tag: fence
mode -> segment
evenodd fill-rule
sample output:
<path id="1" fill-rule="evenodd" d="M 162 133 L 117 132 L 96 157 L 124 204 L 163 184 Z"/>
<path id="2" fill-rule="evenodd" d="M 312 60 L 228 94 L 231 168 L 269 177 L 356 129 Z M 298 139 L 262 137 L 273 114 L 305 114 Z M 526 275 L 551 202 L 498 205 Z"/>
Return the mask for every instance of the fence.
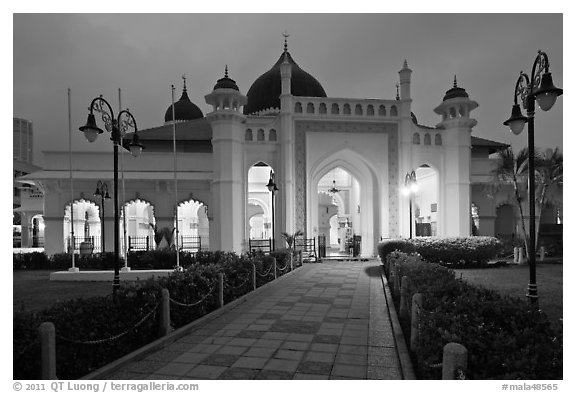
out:
<path id="1" fill-rule="evenodd" d="M 150 236 L 128 236 L 128 252 L 135 251 L 148 251 L 152 249 L 150 241 Z"/>
<path id="2" fill-rule="evenodd" d="M 102 252 L 101 236 L 74 236 L 74 248 L 75 252 L 85 253 Z M 69 252 L 72 250 L 72 246 L 71 237 L 66 237 L 66 248 Z"/>
<path id="3" fill-rule="evenodd" d="M 218 307 L 221 308 L 225 305 L 224 296 L 225 289 L 234 290 L 244 287 L 249 291 L 257 289 L 257 277 L 270 277 L 277 278 L 278 273 L 286 272 L 294 270 L 292 260 L 283 267 L 278 266 L 275 257 L 271 266 L 266 272 L 258 272 L 256 265 L 252 263 L 252 270 L 247 277 L 242 278 L 239 285 L 233 286 L 227 283 L 224 273 L 218 273 L 216 281 L 211 284 L 208 291 L 193 302 L 184 302 L 171 296 L 168 289 L 162 287 L 160 301 L 156 304 L 145 308 L 149 311 L 135 324 L 112 336 L 99 339 L 79 340 L 66 337 L 59 335 L 52 322 L 43 322 L 38 329 L 40 345 L 40 356 L 41 364 L 40 371 L 41 379 L 53 380 L 57 379 L 56 348 L 56 340 L 60 341 L 58 346 L 74 344 L 79 345 L 97 345 L 112 342 L 132 333 L 136 333 L 138 329 L 143 323 L 157 315 L 158 336 L 163 337 L 169 334 L 173 329 L 171 325 L 171 314 L 179 309 L 197 307 L 208 301 L 212 297 L 217 300 Z"/>
<path id="4" fill-rule="evenodd" d="M 303 258 L 307 259 L 311 259 L 318 260 L 318 256 L 316 248 L 316 238 L 296 238 L 294 241 L 294 249 L 301 252 Z"/>
<path id="5" fill-rule="evenodd" d="M 271 252 L 272 248 L 272 239 L 270 238 L 268 239 L 249 239 L 249 250 L 251 253 L 254 252 L 263 251 L 261 252 L 267 253 Z"/>
<path id="6" fill-rule="evenodd" d="M 181 236 L 180 249 L 184 251 L 193 252 L 197 252 L 201 250 L 202 243 L 201 242 L 201 237 L 199 236 Z"/>

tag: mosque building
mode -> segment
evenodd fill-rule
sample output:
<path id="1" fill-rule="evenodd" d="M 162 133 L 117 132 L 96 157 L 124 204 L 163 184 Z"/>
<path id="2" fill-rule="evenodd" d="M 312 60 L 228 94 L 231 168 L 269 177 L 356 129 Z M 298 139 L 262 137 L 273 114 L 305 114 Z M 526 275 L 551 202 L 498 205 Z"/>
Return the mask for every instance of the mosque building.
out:
<path id="1" fill-rule="evenodd" d="M 187 250 L 205 249 L 244 252 L 251 248 L 252 240 L 274 238 L 276 248 L 286 247 L 280 233 L 302 231 L 305 238 L 322 239 L 331 252 L 343 252 L 352 237 L 360 239 L 362 257 L 374 256 L 380 239 L 416 236 L 455 236 L 508 234 L 514 232 L 516 223 L 500 208 L 513 205 L 508 194 L 488 195 L 485 187 L 492 181 L 490 156 L 508 145 L 472 136 L 477 121 L 470 116 L 478 105 L 455 80 L 432 110 L 440 117 L 437 126 L 421 125 L 412 111 L 411 70 L 405 60 L 400 68 L 396 97 L 381 99 L 361 99 L 330 97 L 316 78 L 300 68 L 285 44 L 278 60 L 245 91 L 230 77 L 228 68 L 204 99 L 209 108 L 206 114 L 189 98 L 185 78 L 179 100 L 167 108 L 162 126 L 140 130 L 136 133 L 145 149 L 140 159 L 122 155 L 123 180 L 120 184 L 121 240 L 131 250 L 154 248 L 154 228 L 173 228 L 177 217 L 180 248 Z M 44 192 L 44 228 L 46 253 L 51 254 L 65 251 L 69 245 L 72 225 L 77 242 L 92 242 L 95 251 L 114 249 L 112 202 L 93 196 L 97 180 L 106 182 L 112 195 L 112 158 L 110 152 L 72 152 L 73 197 L 71 191 L 67 151 L 45 151 L 44 169 L 21 178 L 36 185 Z M 412 196 L 404 196 L 405 181 L 413 171 L 419 188 Z M 273 197 L 267 186 L 273 179 L 277 189 Z M 176 136 L 176 165 L 173 153 L 173 128 Z M 104 245 L 101 241 L 103 228 L 106 234 Z M 128 133 L 124 141 L 133 140 Z M 102 205 L 105 212 L 102 225 Z M 71 223 L 71 205 L 74 219 Z"/>

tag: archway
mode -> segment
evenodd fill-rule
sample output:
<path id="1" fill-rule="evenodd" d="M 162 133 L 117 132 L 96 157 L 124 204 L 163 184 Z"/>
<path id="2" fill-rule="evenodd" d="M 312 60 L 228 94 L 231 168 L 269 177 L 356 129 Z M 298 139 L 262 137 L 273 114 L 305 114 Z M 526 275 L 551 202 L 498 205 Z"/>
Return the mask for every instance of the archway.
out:
<path id="1" fill-rule="evenodd" d="M 427 164 L 422 164 L 415 171 L 417 183 L 417 188 L 413 197 L 414 205 L 419 207 L 413 209 L 415 227 L 414 236 L 437 236 L 439 232 L 438 227 L 440 214 L 439 209 L 439 175 L 437 170 Z"/>
<path id="2" fill-rule="evenodd" d="M 72 215 L 69 203 L 65 208 L 63 228 L 63 236 L 65 240 L 65 248 L 69 251 L 72 247 L 71 237 L 73 228 L 74 236 L 74 252 L 80 252 L 81 245 L 83 249 L 88 249 L 94 252 L 100 252 L 102 247 L 101 240 L 101 229 L 100 210 L 96 203 L 89 200 L 80 199 L 82 200 L 75 200 L 72 205 L 73 209 L 74 223 L 71 222 Z"/>
<path id="3" fill-rule="evenodd" d="M 182 202 L 178 205 L 178 214 L 179 246 L 183 251 L 194 252 L 204 249 L 208 249 L 209 245 L 209 225 L 207 215 L 207 207 L 204 203 L 192 199 Z"/>
<path id="4" fill-rule="evenodd" d="M 154 215 L 154 209 L 150 202 L 139 199 L 127 202 L 121 211 L 120 224 L 121 231 L 120 232 L 121 243 L 125 245 L 127 252 L 134 251 L 146 251 L 157 248 L 154 238 L 154 230 L 156 222 Z M 124 234 L 126 234 L 126 244 L 124 241 Z M 124 210 L 126 213 L 126 218 L 124 221 Z"/>
<path id="5" fill-rule="evenodd" d="M 31 244 L 33 248 L 44 248 L 44 230 L 45 226 L 43 217 L 40 213 L 32 217 L 32 240 Z"/>
<path id="6" fill-rule="evenodd" d="M 269 181 L 271 172 L 273 168 L 264 162 L 260 161 L 249 168 L 247 177 L 246 220 L 246 237 L 250 238 L 250 243 L 259 244 L 270 244 L 262 241 L 272 239 L 273 235 L 277 240 L 280 236 L 279 232 L 273 234 L 272 223 L 272 193 L 268 190 L 267 185 Z"/>

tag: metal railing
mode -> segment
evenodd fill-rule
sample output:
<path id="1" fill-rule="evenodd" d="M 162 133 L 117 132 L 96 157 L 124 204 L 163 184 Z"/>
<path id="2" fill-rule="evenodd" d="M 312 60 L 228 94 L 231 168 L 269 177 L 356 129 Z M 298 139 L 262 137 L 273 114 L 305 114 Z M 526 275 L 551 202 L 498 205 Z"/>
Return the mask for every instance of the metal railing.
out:
<path id="1" fill-rule="evenodd" d="M 201 237 L 199 236 L 186 236 L 182 235 L 181 238 L 180 246 L 180 250 L 184 251 L 193 252 L 197 252 L 201 250 L 202 243 L 201 242 Z"/>
<path id="2" fill-rule="evenodd" d="M 252 252 L 256 252 L 261 251 L 265 253 L 267 253 L 271 252 L 272 248 L 272 239 L 270 238 L 268 239 L 249 239 L 249 251 Z"/>
<path id="3" fill-rule="evenodd" d="M 152 249 L 150 241 L 150 236 L 128 236 L 128 252 L 137 251 L 148 251 Z"/>

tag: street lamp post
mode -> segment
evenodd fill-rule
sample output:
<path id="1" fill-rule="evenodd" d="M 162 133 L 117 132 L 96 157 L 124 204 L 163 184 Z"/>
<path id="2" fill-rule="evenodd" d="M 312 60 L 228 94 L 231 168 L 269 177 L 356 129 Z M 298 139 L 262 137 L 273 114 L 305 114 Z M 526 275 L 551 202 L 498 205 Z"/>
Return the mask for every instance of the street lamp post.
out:
<path id="1" fill-rule="evenodd" d="M 267 185 L 268 190 L 271 192 L 271 199 L 272 221 L 272 251 L 276 250 L 275 249 L 275 225 L 274 221 L 275 213 L 275 193 L 279 190 L 275 182 L 275 174 L 271 169 L 270 174 L 270 176 L 269 181 Z"/>
<path id="2" fill-rule="evenodd" d="M 101 225 L 101 252 L 104 253 L 105 251 L 105 227 L 104 223 L 105 215 L 105 206 L 104 201 L 111 198 L 108 192 L 108 184 L 99 180 L 97 183 L 97 188 L 93 196 L 100 197 L 101 201 L 101 210 L 102 214 Z"/>
<path id="3" fill-rule="evenodd" d="M 557 97 L 563 94 L 563 90 L 553 86 L 551 73 L 549 71 L 549 63 L 547 53 L 539 51 L 532 67 L 530 78 L 522 70 L 516 82 L 514 101 L 511 117 L 502 124 L 508 126 L 513 134 L 518 135 L 522 132 L 525 123 L 528 123 L 528 151 L 529 177 L 528 181 L 529 191 L 529 207 L 530 211 L 528 253 L 530 274 L 527 296 L 533 305 L 538 306 L 538 298 L 536 280 L 536 255 L 535 200 L 535 168 L 534 159 L 535 155 L 534 140 L 534 124 L 535 104 L 536 100 L 540 108 L 545 111 L 550 110 L 556 101 Z M 518 102 L 518 96 L 522 101 L 523 106 L 527 111 L 528 118 L 524 116 Z"/>
<path id="4" fill-rule="evenodd" d="M 129 110 L 121 110 L 116 118 L 110 104 L 101 96 L 92 99 L 86 124 L 78 129 L 84 133 L 86 139 L 90 142 L 94 142 L 100 134 L 104 131 L 98 127 L 96 123 L 94 112 L 101 114 L 102 121 L 104 122 L 106 131 L 111 133 L 111 139 L 113 143 L 114 197 L 114 270 L 113 291 L 115 295 L 119 287 L 119 233 L 118 168 L 118 146 L 121 142 L 122 137 L 128 129 L 134 129 L 133 140 L 129 145 L 130 151 L 133 156 L 137 157 L 141 154 L 143 147 L 139 142 L 139 138 L 137 134 L 137 127 L 135 119 Z"/>
<path id="5" fill-rule="evenodd" d="M 405 179 L 405 186 L 403 191 L 405 195 L 409 195 L 409 221 L 410 227 L 409 225 L 410 240 L 413 236 L 413 230 L 412 213 L 413 197 L 418 190 L 417 180 L 416 178 L 416 174 L 414 170 L 407 173 Z"/>

